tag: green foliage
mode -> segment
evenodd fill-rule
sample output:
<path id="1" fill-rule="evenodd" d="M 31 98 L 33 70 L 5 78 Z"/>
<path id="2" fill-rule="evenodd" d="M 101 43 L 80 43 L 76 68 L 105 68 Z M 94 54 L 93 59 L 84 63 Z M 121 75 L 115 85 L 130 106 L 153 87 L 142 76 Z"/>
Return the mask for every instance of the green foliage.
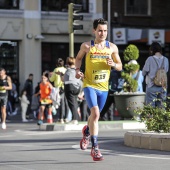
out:
<path id="1" fill-rule="evenodd" d="M 125 83 L 123 87 L 124 92 L 135 92 L 137 90 L 138 84 L 136 80 L 131 77 L 131 75 L 126 72 L 122 72 L 121 75 L 121 76 L 125 81 Z"/>
<path id="2" fill-rule="evenodd" d="M 137 90 L 138 85 L 137 80 L 135 80 L 132 76 L 136 71 L 140 69 L 140 68 L 139 64 L 131 64 L 133 63 L 129 64 L 125 63 L 124 67 L 124 71 L 121 74 L 122 77 L 125 81 L 125 83 L 123 87 L 123 91 L 128 92 L 136 92 Z M 128 45 L 124 51 L 124 60 L 128 62 L 128 61 L 135 60 L 139 58 L 139 51 L 137 47 L 135 45 L 131 44 L 129 45 Z"/>
<path id="3" fill-rule="evenodd" d="M 128 45 L 124 51 L 123 55 L 124 53 L 124 59 L 125 61 L 136 60 L 139 58 L 139 51 L 137 47 L 135 45 L 132 44 Z"/>
<path id="4" fill-rule="evenodd" d="M 139 70 L 140 68 L 139 64 L 125 64 L 124 66 L 124 70 L 125 69 L 127 73 L 131 73 L 132 74 L 136 72 L 136 70 Z"/>
<path id="5" fill-rule="evenodd" d="M 169 101 L 166 101 L 166 103 L 164 102 L 162 106 L 163 107 L 154 107 L 150 105 L 144 105 L 144 107 L 142 108 L 138 108 L 134 110 L 135 113 L 139 115 L 140 115 L 140 122 L 144 122 L 148 131 L 160 132 L 169 133 L 170 131 L 170 106 Z"/>

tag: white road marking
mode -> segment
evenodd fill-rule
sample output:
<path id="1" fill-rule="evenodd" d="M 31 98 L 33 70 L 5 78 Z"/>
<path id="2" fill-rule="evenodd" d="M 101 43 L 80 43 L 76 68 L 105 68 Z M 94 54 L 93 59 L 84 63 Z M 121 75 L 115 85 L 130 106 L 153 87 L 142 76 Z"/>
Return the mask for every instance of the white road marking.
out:
<path id="1" fill-rule="evenodd" d="M 60 134 L 67 133 L 69 132 L 67 131 L 35 131 L 23 130 L 17 129 L 19 130 L 15 130 L 15 132 L 22 133 L 24 135 L 37 135 L 35 136 L 40 135 L 45 135 L 56 134 Z M 77 131 L 72 131 L 68 133 L 74 133 L 76 132 L 79 133 Z"/>
<path id="2" fill-rule="evenodd" d="M 170 157 L 165 157 L 161 156 L 163 157 L 153 156 L 155 155 L 151 156 L 147 156 L 147 154 L 142 155 L 132 154 L 126 154 L 114 151 L 115 150 L 110 150 L 100 149 L 102 153 L 106 153 L 112 155 L 127 157 L 139 158 L 152 159 L 156 159 L 161 160 L 159 159 L 164 160 L 170 160 Z M 82 151 L 80 148 L 80 145 L 72 145 L 72 148 Z M 90 154 L 91 150 L 92 149 L 85 149 L 87 150 L 83 150 L 83 152 L 89 152 Z M 102 143 L 104 143 L 104 141 L 99 142 Z M 116 140 L 112 141 L 115 142 L 115 141 Z M 167 156 L 169 155 L 164 155 Z M 115 153 L 112 153 L 113 152 Z"/>
<path id="3" fill-rule="evenodd" d="M 0 137 L 0 138 L 11 137 L 14 135 L 3 135 L 1 136 Z"/>

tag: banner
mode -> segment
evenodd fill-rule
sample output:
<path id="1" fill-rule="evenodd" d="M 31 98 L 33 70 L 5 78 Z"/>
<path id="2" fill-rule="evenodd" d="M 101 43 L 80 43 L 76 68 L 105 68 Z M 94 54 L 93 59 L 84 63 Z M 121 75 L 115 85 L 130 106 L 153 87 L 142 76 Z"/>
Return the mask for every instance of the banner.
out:
<path id="1" fill-rule="evenodd" d="M 127 36 L 128 41 L 139 40 L 142 38 L 142 29 L 128 29 L 128 38 Z"/>
<path id="2" fill-rule="evenodd" d="M 124 28 L 113 28 L 113 43 L 118 44 L 127 44 L 126 35 L 126 29 Z"/>
<path id="3" fill-rule="evenodd" d="M 153 42 L 157 42 L 161 44 L 162 45 L 164 45 L 165 41 L 165 30 L 155 29 L 149 29 L 148 33 L 149 35 L 148 43 L 150 46 Z"/>

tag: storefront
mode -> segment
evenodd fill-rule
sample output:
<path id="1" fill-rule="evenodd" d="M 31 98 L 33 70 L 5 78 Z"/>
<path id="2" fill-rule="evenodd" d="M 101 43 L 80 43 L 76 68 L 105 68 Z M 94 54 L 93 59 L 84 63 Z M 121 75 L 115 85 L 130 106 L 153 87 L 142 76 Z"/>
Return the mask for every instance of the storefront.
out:
<path id="1" fill-rule="evenodd" d="M 62 58 L 66 63 L 66 58 L 70 56 L 68 56 L 69 54 L 69 43 L 42 43 L 42 71 L 49 70 L 49 71 L 53 71 L 56 66 L 56 62 L 58 58 Z M 74 57 L 77 55 L 78 51 L 80 48 L 81 43 L 75 43 L 74 46 L 74 52 L 75 56 Z"/>

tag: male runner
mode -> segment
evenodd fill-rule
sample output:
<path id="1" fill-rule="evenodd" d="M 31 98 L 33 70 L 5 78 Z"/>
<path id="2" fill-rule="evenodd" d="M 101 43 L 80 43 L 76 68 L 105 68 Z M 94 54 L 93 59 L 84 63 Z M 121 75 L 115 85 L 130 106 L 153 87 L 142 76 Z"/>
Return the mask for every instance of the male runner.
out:
<path id="1" fill-rule="evenodd" d="M 7 91 L 12 89 L 12 84 L 11 79 L 10 77 L 6 75 L 6 72 L 4 68 L 0 68 L 0 100 L 1 112 L 1 116 L 2 128 L 3 130 L 6 129 L 6 109 L 8 98 L 8 93 Z"/>
<path id="2" fill-rule="evenodd" d="M 88 42 L 84 42 L 81 46 L 79 51 L 76 57 L 76 64 L 75 62 L 76 70 L 76 77 L 78 78 L 83 77 L 85 97 L 89 108 L 90 108 L 91 114 L 88 119 L 88 124 L 82 129 L 83 137 L 80 143 L 80 148 L 83 150 L 87 149 L 91 135 L 92 150 L 91 148 L 91 155 L 94 161 L 99 161 L 103 160 L 103 157 L 99 150 L 98 143 L 98 121 L 100 116 L 100 112 L 104 106 L 108 93 L 108 82 L 110 74 L 111 67 L 117 70 L 122 70 L 122 63 L 118 53 L 118 49 L 116 45 L 106 40 L 107 34 L 107 21 L 101 18 L 94 20 L 93 25 L 93 32 L 95 36 L 95 39 Z M 84 74 L 80 71 L 81 63 L 82 65 L 82 60 L 85 55 L 85 72 Z"/>

